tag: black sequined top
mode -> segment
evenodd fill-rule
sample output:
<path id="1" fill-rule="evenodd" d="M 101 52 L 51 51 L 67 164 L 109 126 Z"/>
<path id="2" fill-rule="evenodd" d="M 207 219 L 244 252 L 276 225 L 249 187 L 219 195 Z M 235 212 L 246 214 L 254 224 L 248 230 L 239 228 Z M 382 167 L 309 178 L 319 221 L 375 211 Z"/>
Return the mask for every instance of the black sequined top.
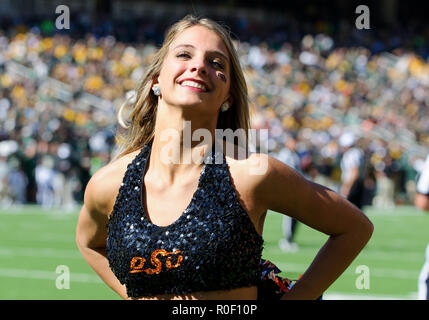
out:
<path id="1" fill-rule="evenodd" d="M 197 188 L 188 206 L 177 220 L 168 226 L 163 227 L 155 225 L 149 221 L 141 201 L 144 177 L 152 143 L 143 147 L 141 151 L 128 166 L 113 210 L 108 223 L 107 256 L 111 269 L 122 284 L 126 285 L 128 297 L 152 296 L 163 294 L 182 294 L 201 291 L 224 290 L 257 285 L 261 274 L 261 257 L 263 246 L 263 239 L 257 232 L 247 213 L 240 203 L 230 177 L 229 168 L 223 153 L 214 151 L 205 159 Z"/>

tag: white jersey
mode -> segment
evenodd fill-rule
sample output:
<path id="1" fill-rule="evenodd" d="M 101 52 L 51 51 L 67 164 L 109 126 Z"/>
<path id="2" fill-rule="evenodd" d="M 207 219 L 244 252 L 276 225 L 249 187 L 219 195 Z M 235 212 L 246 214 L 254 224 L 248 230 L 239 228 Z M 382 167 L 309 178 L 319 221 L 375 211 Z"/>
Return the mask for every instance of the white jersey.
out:
<path id="1" fill-rule="evenodd" d="M 362 150 L 357 148 L 351 148 L 345 152 L 341 160 L 340 167 L 341 165 L 341 179 L 344 183 L 344 181 L 348 181 L 350 178 L 351 173 L 352 169 L 356 168 L 360 169 L 363 163 L 363 159 L 364 155 Z"/>
<path id="2" fill-rule="evenodd" d="M 429 195 L 429 154 L 426 159 L 422 170 L 419 177 L 417 184 L 417 192 L 422 193 L 420 194 L 425 194 Z"/>

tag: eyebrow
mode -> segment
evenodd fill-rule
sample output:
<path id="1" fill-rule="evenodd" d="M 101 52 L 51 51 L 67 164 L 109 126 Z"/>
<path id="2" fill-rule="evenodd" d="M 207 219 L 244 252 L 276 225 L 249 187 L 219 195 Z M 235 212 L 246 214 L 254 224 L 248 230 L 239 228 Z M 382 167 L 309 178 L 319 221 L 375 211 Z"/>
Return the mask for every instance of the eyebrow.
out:
<path id="1" fill-rule="evenodd" d="M 227 56 L 223 53 L 221 51 L 215 50 L 213 51 L 208 51 L 211 53 L 217 54 L 221 56 L 227 61 L 229 62 L 229 60 Z M 173 50 L 174 50 L 181 47 L 190 48 L 196 49 L 194 48 L 196 47 L 190 44 L 179 44 L 181 45 L 177 45 Z"/>

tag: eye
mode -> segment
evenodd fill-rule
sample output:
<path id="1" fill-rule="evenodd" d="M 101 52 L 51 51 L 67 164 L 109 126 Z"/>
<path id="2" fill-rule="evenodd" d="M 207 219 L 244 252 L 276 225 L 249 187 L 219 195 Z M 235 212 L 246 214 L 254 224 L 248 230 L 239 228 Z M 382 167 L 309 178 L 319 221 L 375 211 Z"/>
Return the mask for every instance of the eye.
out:
<path id="1" fill-rule="evenodd" d="M 212 63 L 216 68 L 220 68 L 218 69 L 224 70 L 224 65 L 222 63 L 215 60 L 213 60 Z"/>
<path id="2" fill-rule="evenodd" d="M 191 57 L 189 53 L 187 52 L 181 52 L 175 56 L 179 58 L 183 57 L 185 58 L 189 58 Z"/>

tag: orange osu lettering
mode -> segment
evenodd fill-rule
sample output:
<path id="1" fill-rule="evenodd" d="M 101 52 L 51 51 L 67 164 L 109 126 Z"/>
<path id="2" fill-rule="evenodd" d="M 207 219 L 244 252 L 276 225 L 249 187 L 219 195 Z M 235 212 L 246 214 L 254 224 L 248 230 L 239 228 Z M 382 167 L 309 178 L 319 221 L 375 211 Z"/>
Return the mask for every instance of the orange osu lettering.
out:
<path id="1" fill-rule="evenodd" d="M 131 261 L 130 267 L 131 269 L 130 273 L 133 273 L 142 272 L 141 268 L 142 269 L 145 263 L 146 259 L 141 257 L 134 257 Z"/>
<path id="2" fill-rule="evenodd" d="M 169 252 L 163 249 L 157 249 L 152 252 L 150 260 L 154 268 L 149 268 L 143 269 L 146 259 L 142 257 L 133 257 L 130 264 L 130 273 L 135 273 L 144 272 L 147 274 L 159 274 L 162 269 L 162 261 L 157 257 L 160 255 L 163 257 L 168 256 L 165 263 L 166 267 L 169 269 L 178 268 L 183 260 L 183 256 L 178 254 L 183 251 L 177 250 L 173 252 Z M 177 255 L 177 262 L 173 265 L 172 261 L 172 257 L 169 255 Z"/>
<path id="3" fill-rule="evenodd" d="M 171 260 L 171 256 L 167 258 L 166 263 L 166 267 L 169 269 L 176 268 L 180 265 L 183 260 L 183 256 L 181 255 L 179 255 L 177 259 L 177 261 L 175 265 L 172 265 Z M 171 254 L 177 254 L 182 252 L 178 250 L 176 251 L 175 251 Z"/>
<path id="4" fill-rule="evenodd" d="M 155 265 L 155 268 L 153 269 L 145 269 L 144 271 L 148 274 L 154 274 L 152 273 L 158 274 L 161 272 L 162 266 L 162 262 L 156 257 L 160 254 L 163 256 L 165 256 L 169 254 L 166 250 L 162 249 L 156 249 L 158 250 L 154 250 L 151 255 L 151 262 L 154 267 Z"/>

